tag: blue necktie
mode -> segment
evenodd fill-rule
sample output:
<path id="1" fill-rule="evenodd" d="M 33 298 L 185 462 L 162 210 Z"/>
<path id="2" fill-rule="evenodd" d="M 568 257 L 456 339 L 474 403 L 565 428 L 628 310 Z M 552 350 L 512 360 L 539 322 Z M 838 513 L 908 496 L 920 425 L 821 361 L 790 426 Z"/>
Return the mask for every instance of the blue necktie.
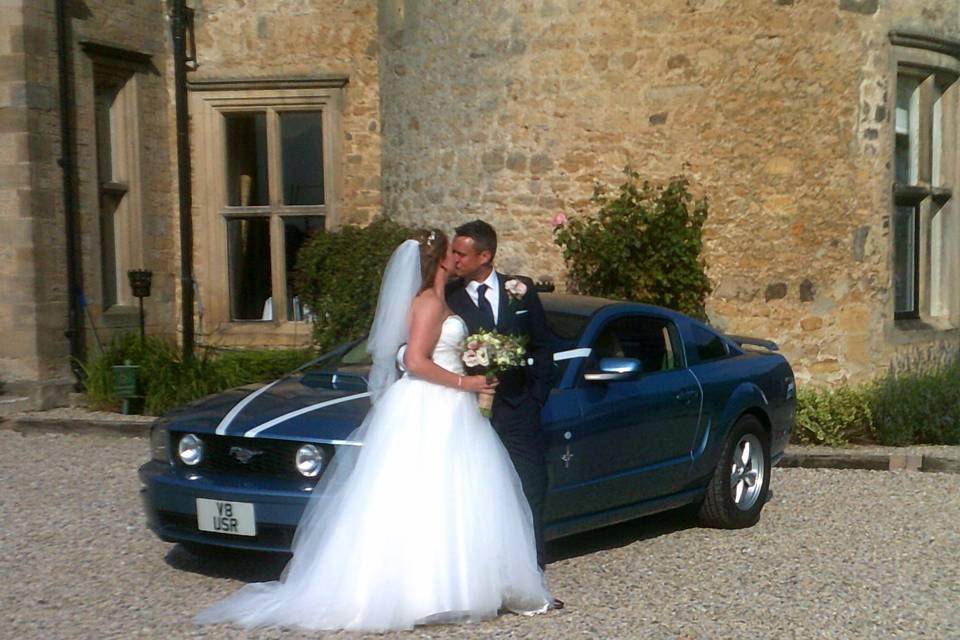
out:
<path id="1" fill-rule="evenodd" d="M 492 308 L 485 295 L 489 287 L 482 283 L 477 290 L 477 299 L 481 320 L 481 326 L 485 329 L 490 330 L 494 330 L 496 325 Z"/>

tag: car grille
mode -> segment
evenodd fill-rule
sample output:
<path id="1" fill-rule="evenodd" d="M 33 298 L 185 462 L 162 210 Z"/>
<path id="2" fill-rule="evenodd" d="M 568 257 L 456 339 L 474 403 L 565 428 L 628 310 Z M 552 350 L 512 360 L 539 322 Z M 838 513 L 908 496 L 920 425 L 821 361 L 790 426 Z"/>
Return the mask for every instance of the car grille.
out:
<path id="1" fill-rule="evenodd" d="M 204 455 L 200 463 L 192 467 L 183 464 L 179 457 L 174 455 L 175 462 L 180 468 L 200 470 L 235 475 L 265 476 L 277 478 L 304 479 L 297 469 L 295 463 L 296 452 L 305 442 L 271 439 L 254 439 L 232 436 L 203 435 Z M 333 447 L 326 445 L 317 445 L 325 450 L 328 464 L 334 452 Z M 245 462 L 241 462 L 241 453 L 238 449 L 256 453 Z M 175 453 L 181 433 L 172 433 L 172 446 Z"/>

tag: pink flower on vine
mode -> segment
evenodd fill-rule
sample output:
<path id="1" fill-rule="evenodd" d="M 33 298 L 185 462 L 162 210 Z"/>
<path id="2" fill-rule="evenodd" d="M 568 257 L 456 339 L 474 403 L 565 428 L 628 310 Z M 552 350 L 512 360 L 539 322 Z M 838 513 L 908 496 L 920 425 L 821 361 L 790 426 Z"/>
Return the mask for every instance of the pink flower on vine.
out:
<path id="1" fill-rule="evenodd" d="M 566 215 L 562 212 L 555 214 L 552 220 L 552 224 L 554 228 L 561 227 L 567 223 L 567 219 Z"/>

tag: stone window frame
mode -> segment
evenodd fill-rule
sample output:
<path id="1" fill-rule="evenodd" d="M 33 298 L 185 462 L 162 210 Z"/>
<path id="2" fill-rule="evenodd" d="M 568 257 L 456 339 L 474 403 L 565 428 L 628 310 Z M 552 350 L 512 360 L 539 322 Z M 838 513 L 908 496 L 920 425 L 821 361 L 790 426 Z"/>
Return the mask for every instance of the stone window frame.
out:
<path id="1" fill-rule="evenodd" d="M 895 326 L 899 329 L 919 329 L 948 330 L 960 326 L 960 204 L 960 116 L 960 42 L 911 32 L 891 31 L 889 37 L 893 50 L 891 75 L 894 87 L 888 98 L 892 124 L 890 162 L 891 197 L 890 214 L 890 298 Z M 919 134 L 920 148 L 917 184 L 897 184 L 894 152 L 897 84 L 903 75 L 948 78 L 952 81 L 942 98 L 942 108 L 940 178 L 934 185 L 929 150 L 932 138 L 932 123 L 928 115 L 932 112 L 931 93 L 928 89 L 921 93 Z M 895 241 L 894 226 L 897 207 L 915 207 L 914 248 L 914 285 L 913 310 L 905 312 L 897 311 L 894 272 Z M 940 267 L 941 291 L 947 298 L 941 302 L 942 313 L 932 313 L 932 280 L 934 276 L 931 256 L 934 240 L 938 241 L 947 259 Z M 936 213 L 943 215 L 945 237 L 934 239 L 932 231 L 932 222 Z"/>
<path id="2" fill-rule="evenodd" d="M 141 99 L 143 75 L 156 72 L 149 54 L 94 40 L 80 40 L 79 45 L 86 55 L 89 83 L 82 90 L 89 91 L 88 104 L 93 105 L 90 114 L 89 130 L 93 133 L 92 146 L 98 162 L 94 170 L 97 202 L 96 229 L 97 244 L 100 248 L 95 263 L 95 299 L 100 301 L 105 323 L 112 325 L 115 321 L 123 325 L 127 316 L 137 315 L 137 308 L 125 274 L 128 270 L 144 267 L 143 147 L 141 143 L 142 111 Z M 106 179 L 100 174 L 98 145 L 101 141 L 97 121 L 97 83 L 110 83 L 119 88 L 110 111 L 117 119 L 111 119 L 111 175 Z M 114 228 L 116 284 L 115 300 L 107 300 L 106 276 L 101 243 L 104 236 L 101 207 L 104 197 L 120 200 L 115 213 L 117 223 Z"/>
<path id="3" fill-rule="evenodd" d="M 296 215 L 280 204 L 278 139 L 268 133 L 268 181 L 271 204 L 267 207 L 227 207 L 226 127 L 223 113 L 282 110 L 321 111 L 323 139 L 324 204 L 296 207 L 297 212 L 323 216 L 326 229 L 338 227 L 342 192 L 342 140 L 341 118 L 344 88 L 349 77 L 339 74 L 327 74 L 308 78 L 210 79 L 195 80 L 188 83 L 192 127 L 191 140 L 192 154 L 195 160 L 193 201 L 195 237 L 195 278 L 200 292 L 201 332 L 216 333 L 221 343 L 243 345 L 267 341 L 276 344 L 294 345 L 310 336 L 304 321 L 286 320 L 288 306 L 285 276 L 283 214 Z M 251 215 L 269 217 L 271 228 L 271 267 L 273 320 L 234 320 L 231 311 L 227 223 L 229 219 Z M 279 125 L 268 121 L 268 129 Z"/>

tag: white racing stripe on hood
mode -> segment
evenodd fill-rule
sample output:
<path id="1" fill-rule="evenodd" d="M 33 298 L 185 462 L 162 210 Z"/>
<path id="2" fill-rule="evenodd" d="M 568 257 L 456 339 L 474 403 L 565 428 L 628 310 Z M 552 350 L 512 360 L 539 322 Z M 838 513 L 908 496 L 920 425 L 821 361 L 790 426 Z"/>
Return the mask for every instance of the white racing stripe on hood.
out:
<path id="1" fill-rule="evenodd" d="M 281 422 L 314 410 L 328 406 L 369 396 L 369 392 L 345 397 L 308 406 L 281 416 L 249 430 L 244 433 L 244 437 L 254 437 L 261 432 Z M 245 397 L 235 406 L 230 411 L 221 421 L 216 430 L 217 435 L 224 435 L 228 427 L 239 412 L 258 396 L 281 381 L 277 380 Z M 592 350 L 588 348 L 578 348 L 554 353 L 553 358 L 554 362 L 577 358 L 588 357 Z"/>
<path id="2" fill-rule="evenodd" d="M 224 417 L 215 429 L 216 435 L 224 435 L 235 417 L 239 414 L 241 410 L 257 397 L 281 381 L 283 377 L 253 392 L 245 397 L 232 408 Z"/>
<path id="3" fill-rule="evenodd" d="M 298 416 L 321 408 L 368 397 L 370 396 L 370 392 L 365 392 L 322 402 L 307 406 L 280 416 L 249 430 L 243 434 L 244 437 L 251 438 L 256 436 L 263 431 L 272 427 L 280 423 Z"/>

